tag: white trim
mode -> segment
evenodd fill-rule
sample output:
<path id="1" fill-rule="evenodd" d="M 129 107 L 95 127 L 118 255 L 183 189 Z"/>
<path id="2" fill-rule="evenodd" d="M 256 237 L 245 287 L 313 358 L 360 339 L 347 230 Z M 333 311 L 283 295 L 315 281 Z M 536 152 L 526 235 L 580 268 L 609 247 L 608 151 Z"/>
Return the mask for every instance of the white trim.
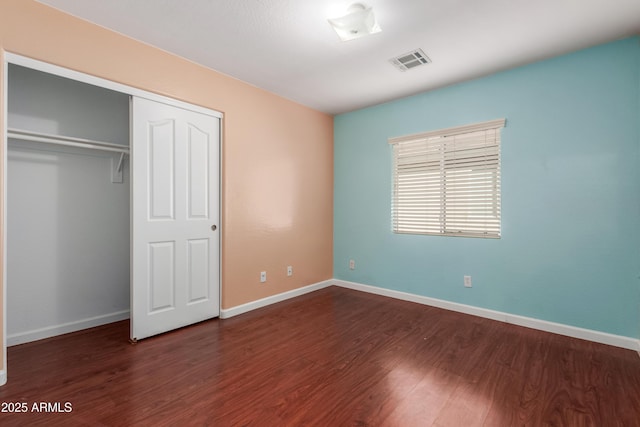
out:
<path id="1" fill-rule="evenodd" d="M 47 338 L 98 326 L 123 320 L 129 319 L 130 314 L 129 310 L 126 310 L 103 315 L 57 325 L 50 326 L 25 332 L 17 333 L 7 337 L 8 345 L 11 346 Z"/>
<path id="2" fill-rule="evenodd" d="M 640 340 L 636 339 L 583 328 L 502 312 L 418 295 L 352 282 L 340 280 L 334 280 L 334 285 L 346 288 L 426 305 L 499 321 L 548 332 L 633 350 L 640 351 Z"/>
<path id="3" fill-rule="evenodd" d="M 334 285 L 333 279 L 331 279 L 288 291 L 250 302 L 237 306 L 226 309 L 221 309 L 220 318 L 224 319 L 239 315 L 247 312 L 273 304 L 302 295 Z"/>
<path id="4" fill-rule="evenodd" d="M 2 242 L 2 323 L 2 366 L 0 372 L 0 385 L 5 385 L 7 378 L 7 294 L 7 230 L 6 226 L 7 210 L 7 180 L 8 174 L 7 170 L 8 158 L 7 152 L 8 148 L 7 132 L 8 98 L 8 63 L 6 57 L 7 53 L 0 50 L 0 56 L 2 60 L 3 73 L 2 90 L 3 95 L 2 104 L 2 153 L 0 161 L 2 165 L 2 217 L 0 221 L 0 229 L 3 235 Z"/>
<path id="5" fill-rule="evenodd" d="M 201 113 L 207 115 L 222 118 L 223 113 L 209 108 L 192 104 L 153 93 L 123 84 L 84 73 L 72 70 L 9 52 L 5 52 L 4 58 L 4 62 L 22 66 L 85 83 L 153 101 L 163 103 L 184 109 Z"/>
<path id="6" fill-rule="evenodd" d="M 217 232 L 219 233 L 218 246 L 218 258 L 217 262 L 218 266 L 218 306 L 219 310 L 218 317 L 221 318 L 222 305 L 223 297 L 222 293 L 223 283 L 223 265 L 222 261 L 223 245 L 223 231 L 226 235 L 226 231 L 223 227 L 223 215 L 223 202 L 222 198 L 223 192 L 223 142 L 223 130 L 224 120 L 219 120 L 219 127 L 218 162 L 218 211 Z"/>

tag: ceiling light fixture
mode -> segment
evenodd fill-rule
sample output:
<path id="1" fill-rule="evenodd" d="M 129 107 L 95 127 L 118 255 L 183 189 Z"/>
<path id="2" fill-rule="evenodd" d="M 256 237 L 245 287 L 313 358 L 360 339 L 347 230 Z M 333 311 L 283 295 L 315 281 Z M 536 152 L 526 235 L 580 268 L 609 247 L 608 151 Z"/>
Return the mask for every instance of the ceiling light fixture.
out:
<path id="1" fill-rule="evenodd" d="M 368 35 L 378 33 L 381 29 L 377 22 L 372 8 L 359 3 L 353 3 L 347 10 L 344 16 L 328 20 L 342 41 L 348 41 Z"/>

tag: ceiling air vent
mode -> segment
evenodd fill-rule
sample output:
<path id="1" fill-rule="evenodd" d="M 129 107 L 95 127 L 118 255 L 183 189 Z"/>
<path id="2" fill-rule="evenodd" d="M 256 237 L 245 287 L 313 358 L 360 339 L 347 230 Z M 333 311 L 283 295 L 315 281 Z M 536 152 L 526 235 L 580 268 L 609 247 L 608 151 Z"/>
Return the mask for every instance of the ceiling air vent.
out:
<path id="1" fill-rule="evenodd" d="M 391 59 L 389 61 L 399 69 L 404 72 L 405 71 L 430 63 L 431 61 L 426 55 L 422 49 L 416 49 L 416 50 L 409 52 Z"/>

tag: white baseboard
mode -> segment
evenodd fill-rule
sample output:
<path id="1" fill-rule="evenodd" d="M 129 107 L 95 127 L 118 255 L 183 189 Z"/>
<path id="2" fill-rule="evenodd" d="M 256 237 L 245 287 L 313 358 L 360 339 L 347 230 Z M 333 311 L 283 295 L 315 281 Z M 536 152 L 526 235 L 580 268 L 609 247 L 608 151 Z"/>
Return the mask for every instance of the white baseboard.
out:
<path id="1" fill-rule="evenodd" d="M 44 328 L 28 331 L 16 333 L 7 336 L 7 346 L 12 346 L 64 334 L 106 324 L 127 319 L 131 316 L 129 310 L 122 311 L 66 323 L 59 325 L 49 326 Z"/>
<path id="2" fill-rule="evenodd" d="M 334 280 L 327 280 L 285 292 L 237 306 L 226 309 L 221 309 L 220 314 L 220 319 L 225 319 L 279 302 L 331 286 L 334 282 Z"/>
<path id="3" fill-rule="evenodd" d="M 5 370 L 0 370 L 0 386 L 5 385 L 7 381 L 7 374 Z"/>
<path id="4" fill-rule="evenodd" d="M 397 291 L 341 280 L 334 280 L 333 283 L 337 286 L 417 303 L 436 307 L 508 323 L 553 333 L 624 348 L 640 352 L 640 340 L 628 337 L 611 334 L 533 318 L 506 313 L 448 301 Z"/>

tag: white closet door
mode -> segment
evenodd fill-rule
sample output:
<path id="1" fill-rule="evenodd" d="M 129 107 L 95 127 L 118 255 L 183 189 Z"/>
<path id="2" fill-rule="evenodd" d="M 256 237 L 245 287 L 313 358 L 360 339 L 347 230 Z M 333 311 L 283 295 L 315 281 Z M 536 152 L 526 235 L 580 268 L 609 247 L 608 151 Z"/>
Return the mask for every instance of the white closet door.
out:
<path id="1" fill-rule="evenodd" d="M 201 321 L 219 315 L 219 233 L 217 229 L 219 218 L 219 118 L 136 97 L 132 97 L 131 198 L 132 219 L 131 306 L 131 339 L 137 340 Z"/>

